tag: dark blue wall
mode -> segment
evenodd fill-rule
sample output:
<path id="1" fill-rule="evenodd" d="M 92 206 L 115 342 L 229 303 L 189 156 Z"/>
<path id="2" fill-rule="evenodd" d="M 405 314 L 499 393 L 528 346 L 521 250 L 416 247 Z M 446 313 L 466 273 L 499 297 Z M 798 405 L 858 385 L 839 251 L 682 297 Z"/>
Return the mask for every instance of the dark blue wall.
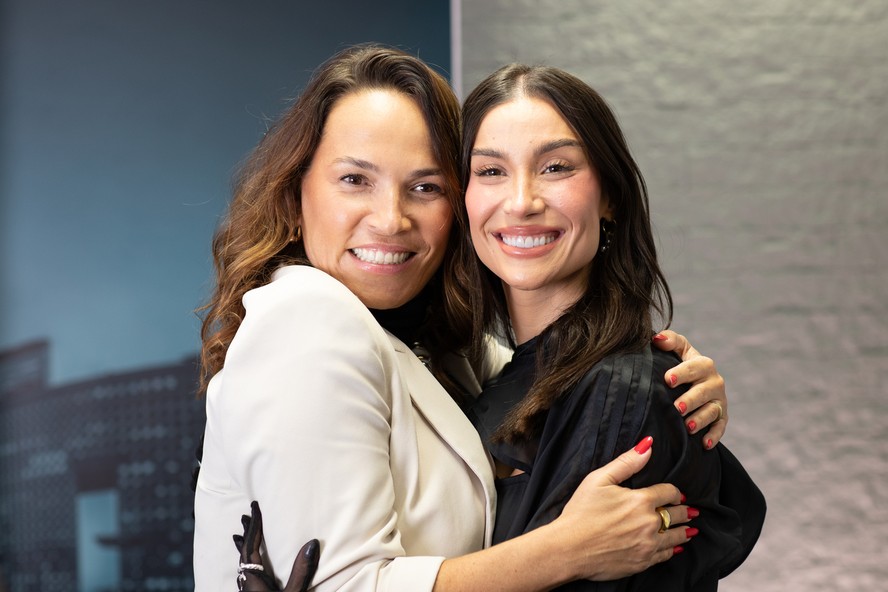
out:
<path id="1" fill-rule="evenodd" d="M 205 298 L 210 278 L 209 243 L 213 229 L 229 195 L 229 182 L 235 166 L 262 135 L 265 125 L 301 87 L 314 67 L 344 45 L 368 41 L 392 44 L 414 52 L 446 73 L 449 67 L 449 6 L 447 0 L 367 2 L 358 0 L 298 1 L 86 1 L 5 0 L 2 6 L 2 95 L 0 200 L 0 350 L 43 337 L 50 341 L 50 378 L 55 383 L 180 359 L 198 348 L 198 324 L 191 311 Z"/>

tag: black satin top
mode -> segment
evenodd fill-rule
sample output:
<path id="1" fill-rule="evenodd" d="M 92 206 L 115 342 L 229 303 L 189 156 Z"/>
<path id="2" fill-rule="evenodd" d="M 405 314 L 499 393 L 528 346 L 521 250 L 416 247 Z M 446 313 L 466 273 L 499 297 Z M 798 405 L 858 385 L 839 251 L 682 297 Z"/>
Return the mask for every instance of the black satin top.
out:
<path id="1" fill-rule="evenodd" d="M 490 435 L 498 428 L 506 414 L 527 392 L 535 376 L 537 340 L 519 346 L 500 377 L 490 383 L 467 413 L 493 457 L 509 466 L 524 470 L 523 474 L 497 480 L 497 510 L 493 543 L 510 539 L 555 519 L 585 476 L 627 450 L 648 434 L 654 438 L 652 457 L 644 469 L 623 485 L 638 488 L 663 482 L 673 483 L 702 514 L 688 525 L 697 527 L 701 533 L 684 546 L 685 552 L 632 577 L 608 582 L 576 581 L 557 589 L 606 591 L 643 590 L 668 592 L 717 590 L 717 581 L 735 569 L 748 555 L 760 534 L 765 512 L 764 497 L 735 457 L 721 444 L 709 452 L 702 446 L 702 433 L 690 436 L 672 402 L 685 388 L 667 389 L 662 376 L 677 363 L 676 356 L 649 347 L 639 353 L 608 357 L 591 368 L 577 386 L 559 399 L 547 412 L 542 429 L 534 438 L 516 444 L 490 443 Z"/>

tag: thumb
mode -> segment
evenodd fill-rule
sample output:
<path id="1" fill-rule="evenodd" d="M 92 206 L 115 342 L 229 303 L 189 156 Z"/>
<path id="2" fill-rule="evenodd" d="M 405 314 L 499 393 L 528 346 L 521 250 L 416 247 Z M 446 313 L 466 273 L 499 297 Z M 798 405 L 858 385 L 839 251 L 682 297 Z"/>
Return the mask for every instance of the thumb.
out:
<path id="1" fill-rule="evenodd" d="M 653 344 L 658 348 L 664 351 L 670 351 L 674 352 L 685 361 L 689 359 L 700 355 L 698 351 L 692 346 L 685 336 L 677 333 L 671 330 L 664 330 L 654 336 L 652 339 Z"/>
<path id="2" fill-rule="evenodd" d="M 589 474 L 588 479 L 595 481 L 600 485 L 618 485 L 642 469 L 647 463 L 651 456 L 651 447 L 653 443 L 653 438 L 649 436 L 640 441 L 634 448 L 622 454 L 607 464 Z"/>

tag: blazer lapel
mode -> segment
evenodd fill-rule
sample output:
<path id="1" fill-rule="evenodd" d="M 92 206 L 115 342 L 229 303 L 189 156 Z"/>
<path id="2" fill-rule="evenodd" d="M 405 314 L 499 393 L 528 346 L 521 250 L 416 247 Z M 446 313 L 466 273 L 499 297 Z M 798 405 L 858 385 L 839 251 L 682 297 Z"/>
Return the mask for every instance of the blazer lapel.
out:
<path id="1" fill-rule="evenodd" d="M 485 533 L 485 541 L 491 540 L 493 522 L 495 518 L 495 490 L 492 463 L 473 426 L 459 407 L 418 358 L 398 339 L 389 335 L 398 356 L 401 374 L 414 406 L 438 434 L 464 461 L 481 483 L 487 500 L 487 511 Z"/>

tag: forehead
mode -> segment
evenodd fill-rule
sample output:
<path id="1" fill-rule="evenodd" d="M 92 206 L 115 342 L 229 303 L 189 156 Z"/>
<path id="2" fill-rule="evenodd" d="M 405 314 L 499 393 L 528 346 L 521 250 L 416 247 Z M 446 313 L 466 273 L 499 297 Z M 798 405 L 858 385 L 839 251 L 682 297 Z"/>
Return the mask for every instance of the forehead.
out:
<path id="1" fill-rule="evenodd" d="M 323 153 L 349 153 L 356 156 L 366 152 L 400 152 L 406 155 L 420 153 L 425 159 L 431 155 L 432 138 L 422 113 L 416 102 L 405 94 L 390 89 L 369 89 L 346 94 L 337 101 L 331 109 L 325 122 L 316 155 Z"/>
<path id="2" fill-rule="evenodd" d="M 520 96 L 499 105 L 488 112 L 482 120 L 476 139 L 476 144 L 483 141 L 502 141 L 508 138 L 514 141 L 516 137 L 521 137 L 528 143 L 558 139 L 567 139 L 578 140 L 577 135 L 558 110 L 547 101 L 534 97 Z"/>
<path id="3" fill-rule="evenodd" d="M 379 127 L 374 124 L 382 120 L 389 124 L 394 120 L 402 120 L 414 126 L 421 127 L 421 131 L 428 132 L 423 115 L 417 103 L 411 98 L 405 94 L 392 89 L 362 89 L 344 95 L 337 100 L 331 109 L 324 124 L 323 134 L 327 134 L 331 128 L 337 128 L 347 126 L 354 129 Z"/>

